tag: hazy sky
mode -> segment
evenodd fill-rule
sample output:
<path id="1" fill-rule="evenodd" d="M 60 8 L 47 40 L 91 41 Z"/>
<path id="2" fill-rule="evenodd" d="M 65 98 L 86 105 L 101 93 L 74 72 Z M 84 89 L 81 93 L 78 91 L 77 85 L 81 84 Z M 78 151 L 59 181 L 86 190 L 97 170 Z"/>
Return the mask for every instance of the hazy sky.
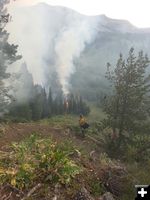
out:
<path id="1" fill-rule="evenodd" d="M 69 7 L 83 14 L 90 15 L 106 14 L 109 17 L 119 19 L 124 19 L 128 20 L 134 25 L 138 27 L 150 27 L 150 0 L 16 0 L 17 4 L 21 5 L 30 5 L 35 4 L 39 2 L 45 2 L 51 5 L 60 5 Z"/>

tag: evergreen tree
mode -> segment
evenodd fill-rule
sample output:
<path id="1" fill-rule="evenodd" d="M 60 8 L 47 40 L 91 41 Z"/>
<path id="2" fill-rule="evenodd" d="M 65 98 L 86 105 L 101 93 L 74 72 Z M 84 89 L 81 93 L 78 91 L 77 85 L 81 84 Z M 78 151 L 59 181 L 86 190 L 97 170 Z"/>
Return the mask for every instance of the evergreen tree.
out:
<path id="1" fill-rule="evenodd" d="M 45 89 L 42 89 L 41 94 L 42 92 L 41 96 L 42 94 L 42 106 L 43 104 L 42 108 L 43 106 L 42 111 L 42 118 L 44 118 L 48 117 L 49 112 L 48 114 L 49 110 L 48 112 L 48 102 L 46 93 Z"/>
<path id="2" fill-rule="evenodd" d="M 35 85 L 34 88 L 34 92 L 33 97 L 31 101 L 30 105 L 32 112 L 32 119 L 34 120 L 38 120 L 42 118 L 43 108 L 43 100 L 42 91 L 42 87 L 38 85 Z"/>
<path id="3" fill-rule="evenodd" d="M 20 121 L 24 120 L 22 121 L 28 120 L 29 122 L 32 118 L 32 112 L 30 106 L 28 102 L 24 103 L 15 102 L 14 104 L 11 104 L 11 109 L 10 107 L 9 115 L 13 117 L 14 120 Z"/>
<path id="4" fill-rule="evenodd" d="M 63 93 L 59 94 L 58 99 L 58 106 L 59 114 L 64 114 L 64 110 L 65 112 L 64 107 L 63 98 L 63 94 L 61 94 Z"/>
<path id="5" fill-rule="evenodd" d="M 105 110 L 108 116 L 108 120 L 109 125 L 113 128 L 114 134 L 117 128 L 119 131 L 119 138 L 123 137 L 122 133 L 124 130 L 132 132 L 131 131 L 135 130 L 137 122 L 140 120 L 145 120 L 147 116 L 147 113 L 145 109 L 145 100 L 150 88 L 149 81 L 149 76 L 146 76 L 145 72 L 149 64 L 149 60 L 146 54 L 144 56 L 142 51 L 135 57 L 133 48 L 131 48 L 128 57 L 125 61 L 121 53 L 114 71 L 110 71 L 110 65 L 108 62 L 107 69 L 106 78 L 110 81 L 113 87 L 114 91 L 113 95 L 107 99 L 105 106 Z"/>
<path id="6" fill-rule="evenodd" d="M 9 88 L 4 85 L 4 80 L 8 78 L 9 78 L 10 74 L 6 73 L 6 72 L 8 65 L 12 63 L 21 58 L 21 56 L 18 56 L 16 55 L 18 46 L 13 44 L 12 45 L 8 43 L 8 41 L 9 35 L 5 29 L 4 29 L 7 22 L 2 20 L 0 23 L 0 114 L 2 114 L 6 108 L 7 105 L 10 101 L 10 97 L 8 94 Z M 0 3 L 0 11 L 1 17 L 4 16 L 10 16 L 8 15 L 7 14 L 7 10 L 5 7 L 5 5 L 10 1 L 5 0 L 1 0 Z"/>
<path id="7" fill-rule="evenodd" d="M 74 105 L 74 98 L 73 94 L 70 94 L 68 97 L 68 103 L 69 105 L 68 112 L 73 114 L 74 112 L 75 114 L 75 110 L 73 109 L 74 107 L 73 103 Z"/>
<path id="8" fill-rule="evenodd" d="M 64 114 L 65 110 L 64 109 L 64 99 L 62 91 L 58 91 L 60 92 L 58 93 L 57 94 L 53 101 L 52 106 L 52 114 L 55 115 Z"/>
<path id="9" fill-rule="evenodd" d="M 59 114 L 58 101 L 59 103 L 58 98 L 59 97 L 55 97 L 54 101 L 53 102 L 53 115 L 58 115 Z"/>
<path id="10" fill-rule="evenodd" d="M 72 99 L 73 105 L 73 112 L 78 114 L 77 101 L 77 99 L 74 95 L 73 97 L 73 101 Z"/>
<path id="11" fill-rule="evenodd" d="M 53 104 L 52 91 L 50 87 L 49 89 L 48 102 L 48 115 L 49 117 L 52 116 L 53 112 Z"/>
<path id="12" fill-rule="evenodd" d="M 72 94 L 70 94 L 68 98 L 69 108 L 69 113 L 74 114 L 80 115 L 78 114 L 82 113 L 84 115 L 88 115 L 90 111 L 89 107 L 87 105 L 83 100 L 81 96 L 75 96 Z"/>

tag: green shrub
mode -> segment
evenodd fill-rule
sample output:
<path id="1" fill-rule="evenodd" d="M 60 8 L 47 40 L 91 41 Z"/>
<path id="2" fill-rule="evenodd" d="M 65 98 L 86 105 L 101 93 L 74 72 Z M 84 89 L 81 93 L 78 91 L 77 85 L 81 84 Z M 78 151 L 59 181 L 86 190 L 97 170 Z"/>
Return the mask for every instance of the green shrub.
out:
<path id="1" fill-rule="evenodd" d="M 150 151 L 150 135 L 146 134 L 134 134 L 132 133 L 128 134 L 128 133 L 124 131 L 122 135 L 120 137 L 119 134 L 116 129 L 116 135 L 113 135 L 113 132 L 111 128 L 105 128 L 100 136 L 101 136 L 102 143 L 102 147 L 103 147 L 105 152 L 111 157 L 124 160 L 125 161 L 133 161 L 140 162 L 147 161 L 149 157 Z"/>
<path id="2" fill-rule="evenodd" d="M 91 192 L 94 196 L 98 197 L 102 195 L 106 190 L 103 185 L 99 180 L 97 180 L 93 179 L 95 180 L 91 180 L 89 184 L 90 184 Z"/>
<path id="3" fill-rule="evenodd" d="M 100 156 L 100 165 L 104 167 L 105 166 L 112 166 L 113 168 L 114 164 L 114 163 L 109 156 L 105 153 L 101 153 Z"/>
<path id="4" fill-rule="evenodd" d="M 147 162 L 149 158 L 150 150 L 150 136 L 146 134 L 138 134 L 134 135 L 131 135 L 129 142 L 128 141 L 127 147 L 125 153 L 125 159 L 128 161 L 145 162 Z"/>
<path id="5" fill-rule="evenodd" d="M 54 183 L 69 184 L 72 178 L 76 175 L 80 173 L 81 171 L 80 167 L 75 164 L 68 156 L 68 152 L 55 143 L 48 139 L 42 139 L 32 134 L 29 138 L 22 142 L 12 144 L 12 151 L 6 159 L 10 161 L 5 165 L 6 158 L 2 158 L 0 161 L 0 183 L 2 184 L 7 182 L 16 187 L 20 189 L 26 188 L 30 186 L 37 180 L 41 182 L 49 182 Z"/>
<path id="6" fill-rule="evenodd" d="M 100 138 L 102 142 L 101 143 L 103 148 L 106 153 L 107 154 L 111 157 L 115 158 L 119 158 L 117 157 L 122 153 L 120 148 L 118 144 L 118 140 L 113 138 L 112 129 L 110 128 L 105 128 L 102 133 L 101 136 L 101 138 Z"/>

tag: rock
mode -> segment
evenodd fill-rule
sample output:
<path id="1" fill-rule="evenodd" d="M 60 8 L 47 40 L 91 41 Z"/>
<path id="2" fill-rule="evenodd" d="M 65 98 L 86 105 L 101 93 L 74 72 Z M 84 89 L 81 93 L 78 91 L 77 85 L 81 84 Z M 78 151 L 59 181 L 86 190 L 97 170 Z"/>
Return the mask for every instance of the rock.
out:
<path id="1" fill-rule="evenodd" d="M 73 200 L 94 200 L 93 197 L 91 197 L 90 193 L 86 190 L 87 189 L 83 187 L 80 191 L 79 190 L 73 198 Z"/>
<path id="2" fill-rule="evenodd" d="M 51 199 L 54 200 L 58 200 L 60 196 L 60 191 L 59 193 L 61 186 L 61 185 L 57 183 L 55 186 L 55 191 L 54 189 L 55 196 Z"/>
<path id="3" fill-rule="evenodd" d="M 58 199 L 56 195 L 52 200 L 57 200 Z"/>
<path id="4" fill-rule="evenodd" d="M 81 152 L 77 149 L 73 149 L 75 150 L 69 155 L 73 158 L 79 158 L 80 160 L 81 156 Z"/>
<path id="5" fill-rule="evenodd" d="M 113 195 L 109 192 L 105 193 L 102 197 L 101 200 L 114 200 Z"/>
<path id="6" fill-rule="evenodd" d="M 96 161 L 96 154 L 95 150 L 94 150 L 90 152 L 89 156 L 91 161 Z"/>
<path id="7" fill-rule="evenodd" d="M 81 156 L 81 152 L 77 149 L 75 149 L 75 151 L 76 157 L 80 158 Z"/>

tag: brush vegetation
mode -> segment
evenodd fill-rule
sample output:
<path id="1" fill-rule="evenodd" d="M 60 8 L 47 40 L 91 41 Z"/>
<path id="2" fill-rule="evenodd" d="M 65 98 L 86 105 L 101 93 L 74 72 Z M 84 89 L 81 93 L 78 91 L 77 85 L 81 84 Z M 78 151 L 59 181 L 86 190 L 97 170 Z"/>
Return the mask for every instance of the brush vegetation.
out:
<path id="1" fill-rule="evenodd" d="M 50 139 L 42 139 L 34 135 L 32 135 L 24 141 L 18 143 L 14 143 L 10 146 L 11 150 L 9 153 L 5 152 L 1 152 L 0 165 L 0 184 L 8 183 L 17 188 L 23 190 L 21 189 L 29 188 L 35 184 L 35 182 L 45 183 L 48 182 L 55 184 L 58 183 L 65 184 L 69 184 L 71 181 L 71 179 L 81 172 L 81 168 L 73 161 L 68 157 L 71 152 L 64 149 Z"/>

